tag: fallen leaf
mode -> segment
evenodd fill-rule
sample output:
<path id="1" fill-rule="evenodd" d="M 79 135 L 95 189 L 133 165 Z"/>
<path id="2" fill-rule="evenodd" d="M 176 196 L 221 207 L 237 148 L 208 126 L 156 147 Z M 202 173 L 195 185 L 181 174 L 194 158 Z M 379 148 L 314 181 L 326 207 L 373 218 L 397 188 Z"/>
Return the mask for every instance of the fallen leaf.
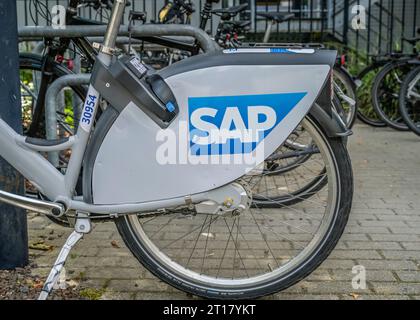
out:
<path id="1" fill-rule="evenodd" d="M 116 241 L 114 240 L 112 241 L 111 242 L 112 247 L 116 248 L 120 248 L 120 247 Z"/>
<path id="2" fill-rule="evenodd" d="M 53 250 L 54 246 L 50 245 L 47 245 L 42 242 L 37 242 L 29 245 L 29 248 L 34 250 L 49 251 Z"/>
<path id="3" fill-rule="evenodd" d="M 352 298 L 356 300 L 361 296 L 355 293 L 350 293 L 350 296 L 354 297 Z"/>

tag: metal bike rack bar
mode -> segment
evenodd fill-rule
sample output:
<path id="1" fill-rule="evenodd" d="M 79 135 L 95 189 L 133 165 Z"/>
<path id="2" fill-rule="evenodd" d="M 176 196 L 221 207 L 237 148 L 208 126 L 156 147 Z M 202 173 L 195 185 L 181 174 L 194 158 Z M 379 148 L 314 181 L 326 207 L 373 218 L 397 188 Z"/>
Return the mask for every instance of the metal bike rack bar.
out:
<path id="1" fill-rule="evenodd" d="M 220 50 L 220 48 L 210 37 L 207 33 L 200 29 L 189 25 L 152 25 L 132 26 L 129 30 L 128 26 L 121 26 L 119 32 L 119 36 L 129 36 L 138 37 L 161 36 L 187 36 L 195 38 L 202 49 L 206 53 Z M 51 27 L 22 27 L 18 29 L 18 34 L 20 39 L 29 40 L 38 39 L 46 37 L 59 37 L 66 38 L 85 37 L 104 36 L 107 26 L 105 25 L 98 26 L 68 26 L 64 29 L 55 29 Z"/>
<path id="2" fill-rule="evenodd" d="M 85 85 L 89 84 L 91 74 L 71 74 L 63 76 L 52 82 L 48 89 L 46 93 L 45 117 L 46 125 L 46 136 L 48 140 L 53 140 L 57 139 L 57 112 L 56 108 L 57 104 L 57 99 L 61 90 L 67 86 L 76 85 Z M 58 152 L 54 151 L 48 153 L 48 159 L 56 168 L 59 164 L 59 159 Z"/>
<path id="3" fill-rule="evenodd" d="M 130 43 L 134 45 L 138 44 L 142 44 L 143 40 L 133 39 L 130 40 L 130 38 L 125 36 L 122 36 L 117 38 L 116 43 L 117 45 L 121 45 L 130 44 Z M 94 37 L 87 37 L 88 41 L 92 42 L 96 42 L 101 43 L 104 41 L 104 37 L 103 36 L 101 37 L 98 36 Z"/>

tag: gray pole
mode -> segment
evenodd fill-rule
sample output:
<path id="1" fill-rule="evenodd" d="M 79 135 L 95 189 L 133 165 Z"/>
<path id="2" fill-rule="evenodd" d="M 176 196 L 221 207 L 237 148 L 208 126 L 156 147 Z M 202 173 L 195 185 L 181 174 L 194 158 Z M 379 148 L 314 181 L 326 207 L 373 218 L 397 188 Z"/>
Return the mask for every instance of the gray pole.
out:
<path id="1" fill-rule="evenodd" d="M 349 0 L 344 0 L 343 22 L 343 42 L 347 47 L 348 43 L 348 39 L 349 23 L 350 5 Z"/>
<path id="2" fill-rule="evenodd" d="M 0 117 L 18 132 L 22 132 L 19 72 L 17 22 L 16 1 L 9 0 L 7 1 L 0 1 L 0 48 L 1 55 L 0 68 Z M 27 218 L 25 210 L 16 208 L 9 205 L 0 203 L 0 269 L 10 269 L 27 265 L 28 261 L 28 251 Z M 0 190 L 23 194 L 24 181 L 20 174 L 15 171 L 4 159 L 0 158 Z"/>

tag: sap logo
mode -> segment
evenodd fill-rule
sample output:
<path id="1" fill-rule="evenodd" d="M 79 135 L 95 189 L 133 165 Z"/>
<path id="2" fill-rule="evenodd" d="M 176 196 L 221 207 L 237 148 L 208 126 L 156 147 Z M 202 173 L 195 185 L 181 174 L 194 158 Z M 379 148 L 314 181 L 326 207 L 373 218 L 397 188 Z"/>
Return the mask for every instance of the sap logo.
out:
<path id="1" fill-rule="evenodd" d="M 212 97 L 192 97 L 188 99 L 189 117 L 189 144 L 191 155 L 198 155 L 246 154 L 251 153 L 306 95 L 306 93 L 286 93 L 282 94 L 250 95 L 234 96 Z"/>
<path id="2" fill-rule="evenodd" d="M 225 143 L 230 139 L 238 139 L 242 142 L 258 142 L 259 138 L 257 133 L 265 132 L 271 129 L 275 126 L 277 117 L 276 113 L 271 107 L 265 106 L 250 106 L 247 111 L 248 126 L 246 125 L 238 107 L 226 107 L 221 123 L 219 128 L 215 123 L 206 121 L 205 118 L 210 117 L 215 120 L 220 110 L 213 108 L 200 108 L 194 111 L 191 115 L 190 121 L 193 126 L 199 130 L 194 133 L 205 132 L 210 133 L 205 136 L 200 136 L 199 134 L 193 135 L 192 142 L 197 144 L 204 145 L 215 143 Z"/>

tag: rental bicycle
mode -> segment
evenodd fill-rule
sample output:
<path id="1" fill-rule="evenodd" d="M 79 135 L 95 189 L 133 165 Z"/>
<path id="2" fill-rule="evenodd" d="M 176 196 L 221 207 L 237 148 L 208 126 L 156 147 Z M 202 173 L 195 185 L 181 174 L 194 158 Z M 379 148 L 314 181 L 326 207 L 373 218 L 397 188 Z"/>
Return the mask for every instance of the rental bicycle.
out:
<path id="1" fill-rule="evenodd" d="M 113 58 L 116 37 L 125 6 L 125 0 L 115 0 L 104 41 L 96 58 L 77 133 L 61 141 L 29 140 L 18 134 L 0 119 L 0 155 L 40 189 L 45 200 L 38 200 L 0 191 L 0 200 L 57 217 L 66 216 L 75 221 L 74 231 L 67 240 L 46 282 L 40 297 L 44 299 L 48 296 L 72 247 L 91 229 L 91 223 L 97 219 L 115 221 L 119 232 L 130 250 L 143 265 L 159 278 L 177 288 L 203 297 L 227 299 L 254 298 L 285 289 L 308 275 L 324 261 L 337 243 L 345 227 L 351 207 L 353 184 L 351 163 L 343 140 L 350 133 L 332 107 L 331 74 L 337 53 L 331 50 L 297 51 L 286 53 L 281 50 L 247 48 L 211 52 L 186 59 L 158 71 L 152 70 L 135 56 L 123 54 Z M 267 208 L 252 205 L 253 183 L 247 182 L 253 170 L 258 170 L 261 163 L 288 141 L 294 149 L 299 144 L 310 145 L 318 151 L 312 162 L 304 162 L 308 169 L 320 163 L 326 169 L 327 183 L 317 197 L 301 201 L 295 207 Z M 59 172 L 39 152 L 67 149 L 72 150 L 66 173 Z M 83 198 L 73 195 L 83 161 L 84 165 L 83 176 Z M 95 122 L 100 97 L 108 102 L 108 106 Z M 304 133 L 300 141 L 292 138 L 295 128 L 301 128 Z M 286 182 L 276 188 L 288 187 Z"/>

